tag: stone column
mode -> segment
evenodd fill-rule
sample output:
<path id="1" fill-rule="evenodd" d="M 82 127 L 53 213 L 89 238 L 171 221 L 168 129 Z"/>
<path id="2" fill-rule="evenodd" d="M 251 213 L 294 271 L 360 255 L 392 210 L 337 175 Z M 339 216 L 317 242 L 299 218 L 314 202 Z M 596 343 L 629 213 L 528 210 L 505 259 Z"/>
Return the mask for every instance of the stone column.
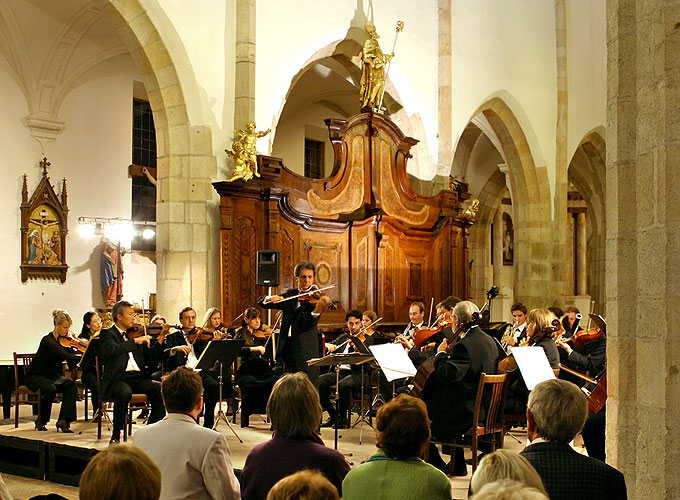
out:
<path id="1" fill-rule="evenodd" d="M 503 213 L 502 208 L 500 205 L 495 213 L 493 223 L 493 232 L 492 236 L 493 240 L 493 281 L 492 285 L 502 286 L 503 254 L 503 219 L 502 215 Z"/>
<path id="2" fill-rule="evenodd" d="M 574 218 L 572 213 L 567 213 L 566 228 L 566 240 L 567 284 L 567 289 L 566 291 L 567 295 L 572 295 L 576 293 L 575 278 L 575 264 L 574 245 L 575 241 L 574 224 Z"/>
<path id="3" fill-rule="evenodd" d="M 576 266 L 577 270 L 576 283 L 576 291 L 577 295 L 587 295 L 587 259 L 586 250 L 587 246 L 586 235 L 586 215 L 583 211 L 577 214 L 576 223 Z"/>
<path id="4" fill-rule="evenodd" d="M 451 49 L 451 0 L 438 0 L 438 155 L 437 162 L 439 175 L 448 175 L 451 169 L 453 152 L 452 141 L 452 90 Z M 452 172 L 453 176 L 458 176 L 461 172 Z"/>
<path id="5" fill-rule="evenodd" d="M 256 4 L 255 0 L 236 0 L 236 14 L 235 73 L 234 118 L 234 129 L 243 128 L 248 120 L 255 119 L 255 66 Z"/>
<path id="6" fill-rule="evenodd" d="M 677 472 L 680 455 L 680 338 L 677 333 L 680 315 L 680 212 L 677 208 L 680 190 L 676 168 L 680 160 L 680 128 L 677 124 L 680 98 L 680 35 L 677 3 L 639 0 L 609 0 L 607 4 L 607 117 L 606 240 L 607 352 L 607 461 L 625 474 L 630 500 L 680 498 L 680 476 Z"/>

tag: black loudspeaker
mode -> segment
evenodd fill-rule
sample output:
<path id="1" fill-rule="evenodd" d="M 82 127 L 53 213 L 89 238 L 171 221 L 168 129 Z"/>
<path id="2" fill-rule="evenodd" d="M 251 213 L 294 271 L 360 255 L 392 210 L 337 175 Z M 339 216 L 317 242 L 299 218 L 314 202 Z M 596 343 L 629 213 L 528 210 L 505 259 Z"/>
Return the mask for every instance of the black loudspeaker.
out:
<path id="1" fill-rule="evenodd" d="M 259 286 L 266 286 L 275 287 L 279 285 L 280 273 L 280 267 L 279 260 L 280 252 L 277 250 L 261 250 L 257 252 L 257 261 L 256 284 Z"/>

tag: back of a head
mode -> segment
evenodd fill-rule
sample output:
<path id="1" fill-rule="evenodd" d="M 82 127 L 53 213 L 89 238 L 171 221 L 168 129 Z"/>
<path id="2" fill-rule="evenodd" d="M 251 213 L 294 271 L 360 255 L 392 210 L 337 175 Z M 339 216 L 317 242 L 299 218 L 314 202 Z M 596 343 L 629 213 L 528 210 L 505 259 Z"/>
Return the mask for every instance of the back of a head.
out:
<path id="1" fill-rule="evenodd" d="M 501 480 L 514 480 L 533 488 L 547 495 L 544 485 L 541 478 L 538 473 L 527 459 L 520 454 L 504 449 L 499 449 L 492 453 L 485 455 L 480 462 L 471 480 L 470 487 L 473 493 L 480 491 L 484 485 Z"/>
<path id="2" fill-rule="evenodd" d="M 161 392 L 166 410 L 170 413 L 189 413 L 195 408 L 202 394 L 202 381 L 198 373 L 184 366 L 182 366 L 163 377 L 161 385 Z"/>
<path id="3" fill-rule="evenodd" d="M 478 493 L 471 497 L 472 500 L 548 500 L 548 496 L 542 493 L 534 488 L 526 486 L 519 482 L 511 480 L 500 480 L 484 485 Z"/>
<path id="4" fill-rule="evenodd" d="M 462 301 L 457 303 L 455 307 L 453 312 L 454 316 L 458 318 L 462 324 L 469 323 L 473 318 L 473 314 L 479 311 L 478 307 L 472 302 L 468 301 Z"/>
<path id="5" fill-rule="evenodd" d="M 335 486 L 319 472 L 315 471 L 304 470 L 286 477 L 280 480 L 272 487 L 265 500 L 338 500 L 338 493 Z"/>
<path id="6" fill-rule="evenodd" d="M 81 476 L 79 487 L 79 500 L 158 500 L 160 496 L 161 484 L 161 474 L 159 469 L 145 453 L 133 445 L 115 445 L 102 450 L 91 459 Z"/>
<path id="7" fill-rule="evenodd" d="M 550 379 L 537 384 L 531 392 L 528 401 L 528 409 L 535 422 L 536 430 L 541 437 L 549 441 L 555 441 L 565 443 L 569 443 L 583 427 L 588 413 L 587 400 L 585 394 L 573 383 L 558 379 Z"/>
<path id="8" fill-rule="evenodd" d="M 318 427 L 322 414 L 318 392 L 305 373 L 299 372 L 283 375 L 274 385 L 267 404 L 267 414 L 274 430 L 285 436 L 292 437 L 310 437 Z"/>
<path id="9" fill-rule="evenodd" d="M 377 447 L 384 451 L 388 457 L 400 459 L 419 457 L 428 443 L 430 436 L 430 423 L 425 404 L 422 400 L 405 394 L 401 394 L 384 405 L 378 410 L 376 417 Z"/>

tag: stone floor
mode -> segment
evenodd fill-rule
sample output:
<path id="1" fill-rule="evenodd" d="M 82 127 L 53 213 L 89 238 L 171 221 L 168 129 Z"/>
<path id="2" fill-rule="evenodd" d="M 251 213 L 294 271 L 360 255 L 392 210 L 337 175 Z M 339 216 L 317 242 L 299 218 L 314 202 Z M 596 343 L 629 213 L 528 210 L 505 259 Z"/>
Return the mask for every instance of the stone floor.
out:
<path id="1" fill-rule="evenodd" d="M 95 424 L 87 425 L 81 420 L 72 424 L 72 429 L 77 432 L 73 434 L 56 433 L 54 426 L 56 413 L 48 426 L 48 433 L 33 430 L 33 418 L 28 407 L 22 407 L 19 429 L 14 429 L 13 420 L 0 420 L 0 434 L 40 440 L 87 448 L 105 448 L 111 433 L 104 427 L 102 439 L 97 441 L 97 428 Z M 226 435 L 231 451 L 234 467 L 238 469 L 242 468 L 249 450 L 257 444 L 265 441 L 271 437 L 270 427 L 262 416 L 251 416 L 249 428 L 241 429 L 237 424 L 232 427 L 244 442 L 240 442 L 224 422 L 220 422 L 218 430 Z M 375 432 L 366 424 L 361 424 L 351 429 L 340 431 L 337 449 L 345 455 L 351 466 L 355 466 L 366 460 L 375 451 Z M 70 499 L 78 499 L 78 488 L 37 480 L 4 474 L 2 476 L 15 499 L 28 499 L 39 494 L 56 493 Z M 467 477 L 456 477 L 451 479 L 455 499 L 467 499 L 467 493 L 472 467 L 467 467 L 470 471 Z M 512 450 L 520 451 L 524 446 L 527 434 L 521 429 L 515 429 L 505 439 L 505 447 Z M 323 428 L 322 437 L 327 446 L 334 447 L 334 430 Z M 83 409 L 79 405 L 79 414 L 82 418 Z M 139 426 L 144 425 L 138 421 L 133 428 Z M 82 435 L 78 435 L 79 430 L 83 431 Z M 55 413 L 59 406 L 55 405 Z"/>

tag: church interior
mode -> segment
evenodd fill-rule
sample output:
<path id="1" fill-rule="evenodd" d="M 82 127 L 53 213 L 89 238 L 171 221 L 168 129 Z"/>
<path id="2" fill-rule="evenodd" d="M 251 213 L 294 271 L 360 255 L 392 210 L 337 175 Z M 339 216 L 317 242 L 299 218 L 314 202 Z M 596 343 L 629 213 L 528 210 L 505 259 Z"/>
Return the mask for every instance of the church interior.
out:
<path id="1" fill-rule="evenodd" d="M 257 283 L 257 250 L 279 249 L 281 290 L 293 285 L 293 265 L 301 258 L 318 262 L 318 285 L 336 285 L 328 293 L 339 309 L 322 315 L 319 329 L 340 330 L 346 310 L 373 309 L 390 325 L 406 325 L 411 301 L 438 302 L 453 294 L 483 306 L 492 287 L 499 287 L 490 312 L 492 322 L 512 322 L 510 305 L 522 301 L 529 309 L 572 306 L 607 318 L 607 461 L 625 474 L 629 498 L 680 498 L 680 479 L 677 473 L 680 434 L 679 341 L 673 333 L 678 313 L 680 255 L 675 244 L 680 234 L 672 204 L 680 192 L 673 161 L 680 153 L 677 105 L 680 101 L 680 8 L 677 3 L 640 0 L 345 0 L 341 1 L 273 0 L 0 0 L 0 86 L 5 97 L 0 108 L 6 196 L 0 202 L 11 238 L 1 251 L 5 263 L 0 364 L 11 367 L 14 352 L 35 352 L 42 336 L 52 329 L 51 310 L 63 307 L 73 315 L 77 329 L 81 314 L 95 309 L 104 315 L 121 295 L 143 314 L 161 314 L 174 324 L 182 307 L 191 305 L 200 317 L 211 307 L 219 307 L 227 324 L 268 291 Z M 368 111 L 360 99 L 366 22 L 374 24 L 383 53 L 391 55 L 377 112 Z M 122 290 L 103 282 L 104 269 L 122 278 Z M 257 171 L 238 176 L 239 163 L 252 160 Z M 9 317 L 30 319 L 29 325 L 9 326 Z M 252 157 L 238 154 L 245 145 L 250 136 Z"/>

